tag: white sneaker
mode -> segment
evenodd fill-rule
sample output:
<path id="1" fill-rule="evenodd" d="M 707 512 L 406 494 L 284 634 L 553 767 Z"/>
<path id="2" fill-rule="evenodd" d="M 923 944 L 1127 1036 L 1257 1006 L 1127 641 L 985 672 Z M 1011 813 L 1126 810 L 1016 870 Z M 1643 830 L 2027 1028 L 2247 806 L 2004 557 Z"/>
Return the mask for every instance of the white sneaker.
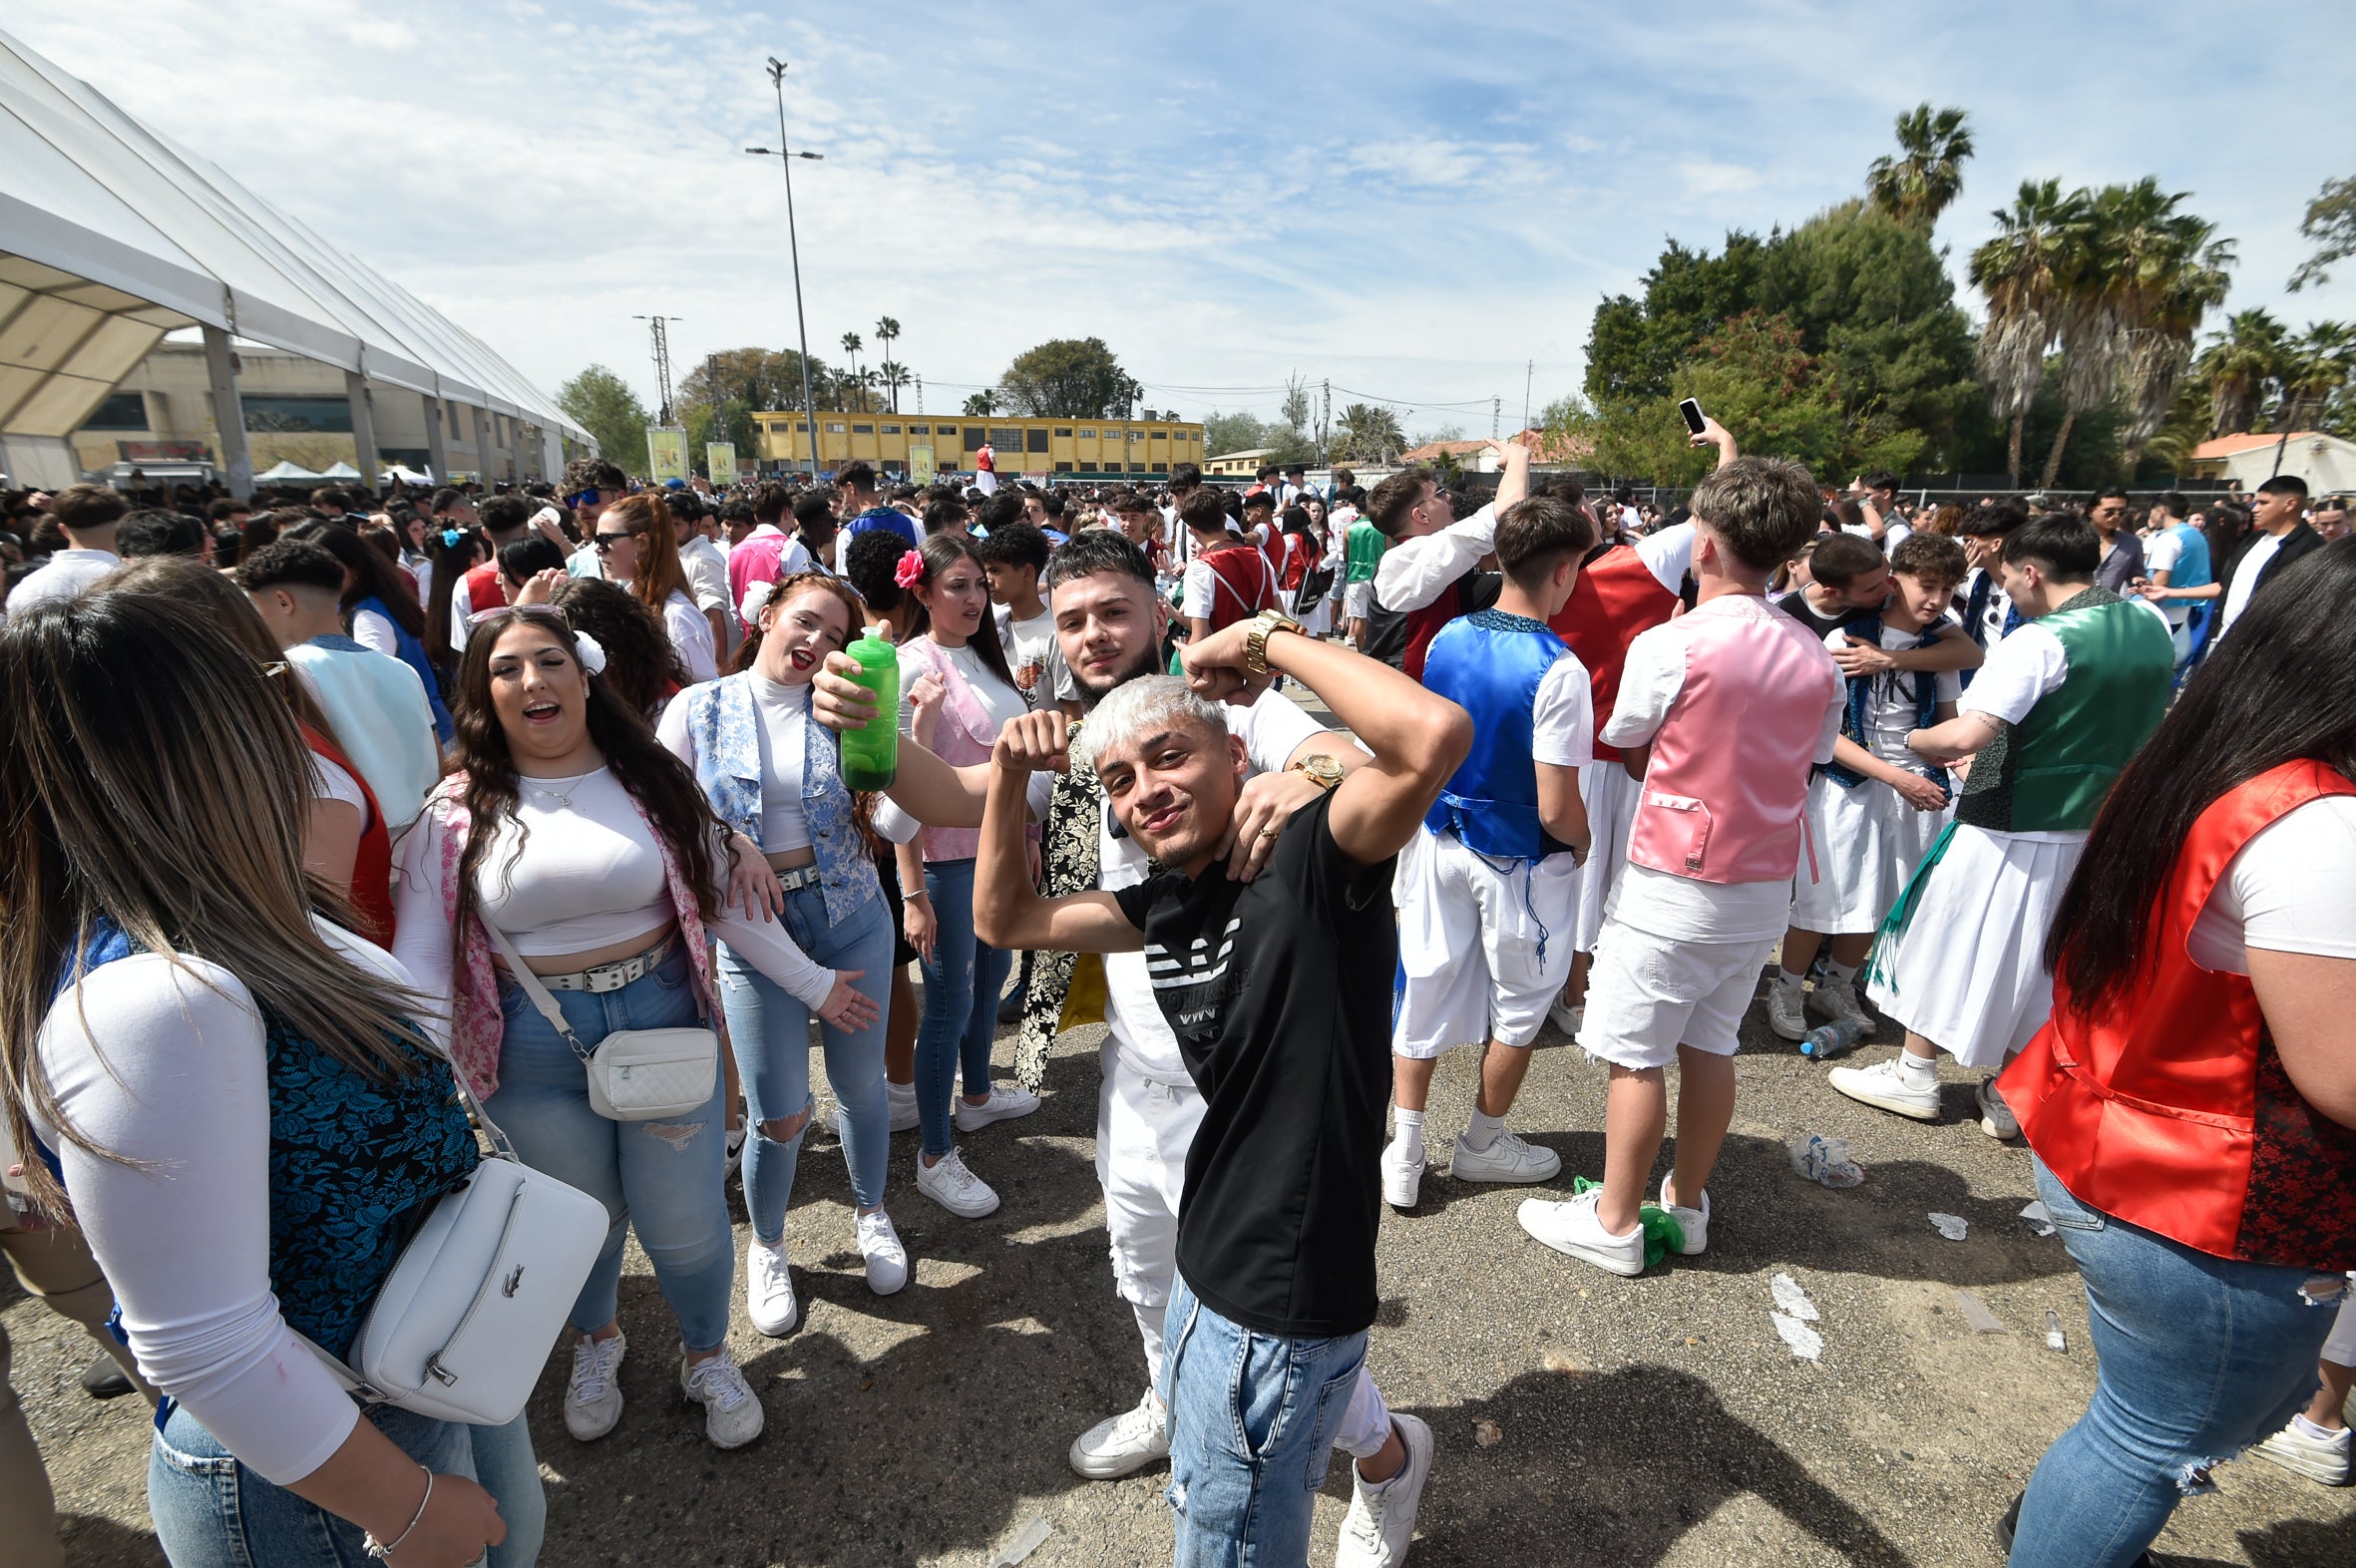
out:
<path id="1" fill-rule="evenodd" d="M 626 1352 L 626 1338 L 619 1333 L 606 1340 L 577 1339 L 564 1403 L 564 1417 L 569 1432 L 577 1441 L 595 1441 L 609 1433 L 617 1422 L 624 1402 L 616 1374 Z"/>
<path id="2" fill-rule="evenodd" d="M 972 1133 L 995 1122 L 1028 1116 L 1040 1108 L 1040 1097 L 1017 1085 L 994 1084 L 987 1098 L 980 1105 L 971 1104 L 962 1093 L 955 1100 L 953 1118 L 957 1131 Z"/>
<path id="3" fill-rule="evenodd" d="M 1843 982 L 1827 978 L 1819 980 L 1807 998 L 1806 1009 L 1831 1021 L 1856 1023 L 1870 1029 L 1871 1019 L 1858 996 L 1853 982 Z"/>
<path id="4" fill-rule="evenodd" d="M 1559 993 L 1549 1006 L 1548 1015 L 1550 1021 L 1569 1038 L 1576 1041 L 1580 1029 L 1583 1025 L 1584 1004 L 1571 1005 Z"/>
<path id="5" fill-rule="evenodd" d="M 1641 1274 L 1645 1267 L 1645 1237 L 1641 1223 L 1626 1236 L 1614 1236 L 1605 1229 L 1597 1215 L 1601 1189 L 1593 1189 L 1568 1201 L 1523 1200 L 1516 1217 L 1526 1233 L 1546 1246 L 1619 1275 L 1631 1277 Z"/>
<path id="6" fill-rule="evenodd" d="M 1706 1250 L 1711 1207 L 1709 1194 L 1705 1188 L 1700 1205 L 1697 1209 L 1670 1203 L 1664 1195 L 1660 1206 L 1678 1221 L 1684 1244 L 1677 1249 L 1681 1255 L 1692 1256 L 1701 1254 Z"/>
<path id="7" fill-rule="evenodd" d="M 1771 980 L 1767 995 L 1767 1019 L 1771 1032 L 1784 1039 L 1794 1041 L 1802 1039 L 1808 1031 L 1802 994 L 1799 988 Z"/>
<path id="8" fill-rule="evenodd" d="M 750 1122 L 725 1130 L 725 1157 L 727 1164 L 732 1170 L 738 1168 L 741 1155 L 747 1140 Z"/>
<path id="9" fill-rule="evenodd" d="M 1426 1164 L 1421 1158 L 1410 1159 L 1403 1152 L 1403 1141 L 1394 1137 L 1384 1148 L 1380 1157 L 1380 1176 L 1384 1203 L 1396 1209 L 1407 1210 L 1415 1207 L 1419 1197 L 1419 1186 Z"/>
<path id="10" fill-rule="evenodd" d="M 1500 1131 L 1488 1150 L 1473 1150 L 1460 1134 L 1454 1142 L 1449 1168 L 1450 1175 L 1460 1181 L 1528 1184 L 1548 1181 L 1560 1172 L 1560 1156 L 1552 1150 L 1531 1144 L 1515 1134 Z"/>
<path id="11" fill-rule="evenodd" d="M 1939 1113 L 1939 1091 L 1935 1077 L 1924 1085 L 1919 1078 L 1902 1073 L 1897 1056 L 1868 1067 L 1833 1067 L 1826 1076 L 1831 1087 L 1851 1099 L 1918 1120 L 1935 1121 Z"/>
<path id="12" fill-rule="evenodd" d="M 855 1221 L 857 1241 L 866 1263 L 867 1283 L 872 1293 L 883 1297 L 894 1294 L 906 1287 L 910 1272 L 907 1254 L 887 1213 L 879 1210 L 871 1214 L 859 1214 Z"/>
<path id="13" fill-rule="evenodd" d="M 682 1352 L 680 1379 L 683 1393 L 689 1400 L 704 1405 L 707 1440 L 720 1449 L 739 1448 L 759 1436 L 765 1425 L 764 1411 L 725 1344 L 714 1357 L 689 1366 Z"/>
<path id="14" fill-rule="evenodd" d="M 2250 1448 L 2252 1453 L 2328 1487 L 2349 1485 L 2351 1472 L 2351 1429 L 2342 1427 L 2328 1440 L 2317 1438 L 2302 1430 L 2296 1420 Z"/>
<path id="15" fill-rule="evenodd" d="M 800 1311 L 790 1278 L 789 1250 L 782 1242 L 773 1248 L 755 1240 L 748 1249 L 746 1287 L 747 1314 L 756 1331 L 772 1339 L 789 1335 L 799 1323 Z"/>
<path id="16" fill-rule="evenodd" d="M 2022 1135 L 2019 1123 L 1997 1088 L 1994 1077 L 1982 1079 L 1975 1089 L 1975 1097 L 1981 1114 L 1980 1125 L 1985 1134 L 2001 1141 L 2016 1140 Z"/>
<path id="17" fill-rule="evenodd" d="M 1124 1477 L 1169 1454 L 1166 1412 L 1157 1395 L 1149 1388 L 1137 1406 L 1096 1424 L 1074 1440 L 1067 1457 L 1073 1471 L 1087 1478 L 1106 1479 Z"/>
<path id="18" fill-rule="evenodd" d="M 1336 1561 L 1337 1568 L 1395 1568 L 1404 1562 L 1413 1534 L 1421 1494 L 1433 1461 L 1435 1442 L 1428 1424 L 1416 1416 L 1394 1412 L 1392 1417 L 1407 1454 L 1401 1469 L 1378 1487 L 1369 1488 L 1352 1461 L 1353 1501 L 1341 1529 Z"/>
<path id="19" fill-rule="evenodd" d="M 917 1170 L 917 1186 L 921 1192 L 961 1218 L 973 1219 L 986 1216 L 997 1209 L 1000 1201 L 996 1193 L 968 1169 L 954 1148 L 937 1163 L 928 1168 L 920 1152 Z"/>

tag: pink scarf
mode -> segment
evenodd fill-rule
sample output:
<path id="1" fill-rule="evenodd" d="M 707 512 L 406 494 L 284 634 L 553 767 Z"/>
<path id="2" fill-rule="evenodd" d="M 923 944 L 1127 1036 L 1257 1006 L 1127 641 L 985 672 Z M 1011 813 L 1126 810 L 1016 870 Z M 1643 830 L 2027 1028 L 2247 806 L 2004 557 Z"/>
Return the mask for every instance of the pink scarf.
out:
<path id="1" fill-rule="evenodd" d="M 496 1091 L 505 1020 L 498 1000 L 498 974 L 479 914 L 467 924 L 460 962 L 453 976 L 451 1058 L 479 1099 L 487 1100 Z M 666 886 L 689 954 L 698 1005 L 707 1017 L 712 1011 L 711 956 L 694 890 L 686 883 L 675 853 L 632 795 L 631 800 L 661 856 Z M 424 805 L 442 831 L 441 860 L 443 902 L 446 924 L 456 929 L 460 865 L 471 836 L 472 819 L 464 801 L 468 775 L 459 772 L 444 779 Z"/>

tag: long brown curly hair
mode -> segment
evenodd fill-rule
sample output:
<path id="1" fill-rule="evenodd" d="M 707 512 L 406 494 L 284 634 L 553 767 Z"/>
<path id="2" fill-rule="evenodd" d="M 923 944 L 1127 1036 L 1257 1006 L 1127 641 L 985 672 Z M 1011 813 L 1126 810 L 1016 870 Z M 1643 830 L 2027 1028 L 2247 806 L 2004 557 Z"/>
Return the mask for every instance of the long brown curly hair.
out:
<path id="1" fill-rule="evenodd" d="M 531 626 L 550 634 L 577 668 L 581 667 L 572 629 L 554 609 L 531 606 L 495 610 L 473 621 L 452 708 L 456 736 L 457 772 L 464 775 L 463 802 L 473 823 L 460 864 L 453 943 L 460 964 L 464 959 L 464 935 L 478 910 L 477 876 L 500 824 L 517 823 L 519 854 L 525 829 L 514 819 L 519 792 L 511 748 L 492 701 L 490 663 L 499 639 L 515 625 Z M 715 852 L 725 833 L 689 768 L 660 743 L 645 718 L 598 676 L 584 670 L 589 734 L 616 778 L 642 808 L 679 863 L 706 922 L 718 915 L 721 868 Z"/>

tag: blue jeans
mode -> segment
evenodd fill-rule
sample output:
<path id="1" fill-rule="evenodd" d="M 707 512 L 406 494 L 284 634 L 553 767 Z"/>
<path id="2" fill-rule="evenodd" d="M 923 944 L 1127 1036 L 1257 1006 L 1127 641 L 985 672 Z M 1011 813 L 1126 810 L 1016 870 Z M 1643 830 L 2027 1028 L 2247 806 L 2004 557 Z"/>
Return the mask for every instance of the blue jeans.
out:
<path id="1" fill-rule="evenodd" d="M 162 1418 L 151 1448 L 149 1479 L 151 1516 L 167 1556 L 175 1568 L 263 1568 L 296 1563 L 368 1568 L 361 1528 L 256 1475 L 232 1457 L 216 1438 L 183 1408 L 174 1404 Z M 491 1493 L 509 1530 L 505 1541 L 488 1552 L 488 1568 L 532 1568 L 545 1535 L 546 1503 L 525 1415 L 496 1428 L 439 1420 L 389 1406 L 376 1406 L 362 1413 L 402 1450 L 437 1473 L 474 1478 Z"/>
<path id="2" fill-rule="evenodd" d="M 990 1056 L 996 1030 L 999 995 L 1011 966 L 1011 955 L 980 942 L 974 931 L 973 900 L 976 861 L 966 859 L 927 863 L 925 870 L 926 889 L 936 914 L 938 927 L 933 960 L 923 964 L 927 999 L 915 1050 L 915 1082 L 925 1155 L 937 1157 L 952 1149 L 952 1105 L 961 1061 L 965 1094 L 982 1097 L 990 1091 Z"/>
<path id="3" fill-rule="evenodd" d="M 499 1089 L 484 1106 L 527 1163 L 600 1199 L 611 1220 L 606 1242 L 574 1307 L 572 1326 L 586 1334 L 614 1321 L 625 1229 L 633 1223 L 689 1352 L 717 1348 L 726 1337 L 734 1267 L 733 1238 L 724 1192 L 725 1153 L 721 1076 L 715 1069 L 713 1095 L 699 1110 L 674 1118 L 618 1123 L 590 1109 L 585 1065 L 518 986 L 503 979 L 499 993 L 504 1022 Z M 608 1033 L 618 1029 L 691 1026 L 699 1020 L 688 956 L 682 943 L 659 968 L 613 992 L 556 991 L 553 995 L 584 1046 L 592 1052 Z"/>
<path id="4" fill-rule="evenodd" d="M 2196 1251 L 2081 1204 L 2039 1160 L 2034 1166 L 2038 1190 L 2087 1286 L 2092 1341 L 2099 1360 L 2098 1387 L 2085 1415 L 2047 1450 L 2027 1488 L 2010 1561 L 2014 1568 L 2096 1568 L 2133 1563 L 2159 1534 L 2181 1497 L 2209 1488 L 2207 1469 L 2284 1425 L 2318 1387 L 2317 1357 L 2333 1325 L 2345 1281 L 2317 1270 L 2231 1261 Z"/>
<path id="5" fill-rule="evenodd" d="M 1180 1277 L 1169 1302 L 1160 1392 L 1168 1410 L 1171 1480 L 1167 1494 L 1175 1513 L 1177 1568 L 1289 1568 L 1306 1563 L 1315 1501 L 1355 1390 L 1367 1348 L 1367 1334 L 1320 1340 L 1283 1339 L 1242 1328 L 1205 1307 Z"/>
<path id="6" fill-rule="evenodd" d="M 840 926 L 830 925 L 821 890 L 813 885 L 790 893 L 781 919 L 787 934 L 814 962 L 836 970 L 865 971 L 856 987 L 877 1003 L 878 1019 L 866 1029 L 850 1033 L 831 1023 L 821 1024 L 826 1074 L 843 1114 L 842 1140 L 855 1200 L 862 1208 L 882 1205 L 887 1173 L 889 1106 L 884 1077 L 884 1052 L 895 936 L 884 899 L 872 898 Z M 760 1124 L 805 1113 L 810 1109 L 809 1007 L 722 946 L 717 970 L 731 1042 L 753 1127 L 741 1154 L 744 1188 L 754 1237 L 771 1246 L 781 1240 L 803 1134 L 781 1142 L 764 1135 Z"/>

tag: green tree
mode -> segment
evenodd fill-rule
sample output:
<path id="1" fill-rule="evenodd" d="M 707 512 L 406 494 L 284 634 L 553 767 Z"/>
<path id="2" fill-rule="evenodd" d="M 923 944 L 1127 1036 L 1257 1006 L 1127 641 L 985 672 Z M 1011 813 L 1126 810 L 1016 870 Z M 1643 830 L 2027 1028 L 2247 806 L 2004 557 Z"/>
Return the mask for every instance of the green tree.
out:
<path id="1" fill-rule="evenodd" d="M 2313 324 L 2290 345 L 2283 372 L 2283 407 L 2279 421 L 2280 428 L 2291 431 L 2313 430 L 2323 423 L 2327 405 L 2348 386 L 2352 370 L 2356 370 L 2356 329 L 2345 323 L 2328 321 Z"/>
<path id="2" fill-rule="evenodd" d="M 2263 309 L 2248 309 L 2231 314 L 2219 336 L 2200 354 L 2193 367 L 2209 393 L 2209 436 L 2249 432 L 2261 428 L 2258 416 L 2278 388 L 2289 357 L 2288 337 L 2282 325 Z"/>
<path id="3" fill-rule="evenodd" d="M 1215 410 L 1205 418 L 1204 451 L 1207 456 L 1222 456 L 1241 451 L 1253 450 L 1266 445 L 1267 428 L 1261 420 L 1246 410 L 1226 415 Z"/>
<path id="4" fill-rule="evenodd" d="M 1333 448 L 1334 460 L 1385 465 L 1394 460 L 1405 448 L 1406 442 L 1395 412 L 1386 406 L 1360 402 L 1346 406 L 1339 417 Z"/>
<path id="5" fill-rule="evenodd" d="M 907 367 L 895 361 L 887 359 L 883 362 L 878 371 L 879 382 L 889 391 L 891 413 L 899 413 L 899 394 L 901 389 L 910 385 L 913 379 Z"/>
<path id="6" fill-rule="evenodd" d="M 1107 418 L 1124 416 L 1141 389 L 1124 371 L 1101 338 L 1047 340 L 1015 357 L 998 381 L 1008 412 L 1029 417 Z"/>
<path id="7" fill-rule="evenodd" d="M 2054 339 L 2061 307 L 2060 271 L 2084 218 L 2077 196 L 2064 197 L 2058 181 L 2023 182 L 2011 208 L 1995 210 L 1999 232 L 1971 253 L 1967 275 L 1986 300 L 1987 323 L 1977 342 L 1976 359 L 1992 413 L 2007 425 L 2007 471 L 2015 488 L 2020 483 L 2024 426 L 2044 380 L 2046 351 Z"/>
<path id="8" fill-rule="evenodd" d="M 2327 180 L 2314 199 L 2310 201 L 2301 226 L 2301 234 L 2317 243 L 2317 250 L 2291 275 L 2289 290 L 2298 291 L 2311 282 L 2318 283 L 2328 281 L 2328 266 L 2356 254 L 2356 177 Z"/>
<path id="9" fill-rule="evenodd" d="M 985 389 L 970 394 L 966 399 L 962 411 L 966 416 L 982 417 L 998 412 L 998 400 L 994 391 Z"/>
<path id="10" fill-rule="evenodd" d="M 901 325 L 895 317 L 883 316 L 877 323 L 875 333 L 885 355 L 883 383 L 890 391 L 890 412 L 899 413 L 898 390 L 910 380 L 905 368 L 892 362 L 893 345 L 902 333 Z M 894 371 L 899 373 L 899 380 L 893 380 Z"/>
<path id="11" fill-rule="evenodd" d="M 1670 238 L 1654 267 L 1645 275 L 1642 300 L 1624 294 L 1607 298 L 1598 306 L 1587 347 L 1586 394 L 1597 408 L 1617 400 L 1662 395 L 1686 352 L 1713 328 L 1755 306 L 1760 265 L 1769 242 L 1740 230 L 1729 232 L 1723 250 L 1715 256 Z"/>
<path id="12" fill-rule="evenodd" d="M 857 332 L 845 332 L 840 340 L 850 365 L 849 374 L 838 382 L 840 390 L 856 400 L 858 411 L 867 412 L 865 385 L 857 362 L 863 346 L 862 337 Z M 851 405 L 847 400 L 843 405 L 848 409 Z"/>
<path id="13" fill-rule="evenodd" d="M 600 364 L 592 364 L 564 383 L 557 392 L 557 405 L 596 442 L 601 454 L 633 472 L 645 461 L 648 413 L 636 395 L 616 373 Z"/>
<path id="14" fill-rule="evenodd" d="M 1962 165 L 1974 151 L 1965 111 L 1953 107 L 1934 111 L 1928 101 L 1896 118 L 1895 129 L 1900 156 L 1877 158 L 1868 169 L 1867 196 L 1876 209 L 1901 222 L 1929 231 L 1944 208 L 1954 200 L 1962 186 Z"/>

